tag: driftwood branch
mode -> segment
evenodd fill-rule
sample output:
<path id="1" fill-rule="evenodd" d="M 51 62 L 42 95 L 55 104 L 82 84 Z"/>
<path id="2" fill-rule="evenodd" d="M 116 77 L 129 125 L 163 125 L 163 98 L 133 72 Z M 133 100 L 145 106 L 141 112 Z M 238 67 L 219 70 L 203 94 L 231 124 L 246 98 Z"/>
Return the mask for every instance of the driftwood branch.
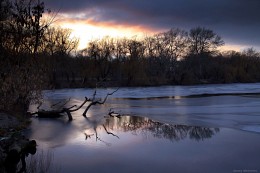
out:
<path id="1" fill-rule="evenodd" d="M 68 110 L 70 109 L 63 109 L 66 114 L 68 115 L 69 121 L 72 121 L 73 119 L 70 111 Z"/>
<path id="2" fill-rule="evenodd" d="M 70 112 L 74 112 L 78 110 L 84 106 L 86 102 L 90 101 L 90 98 L 89 100 L 86 96 L 85 99 L 83 103 L 77 108 L 75 109 L 71 109 L 77 105 L 75 105 L 70 108 L 66 108 L 69 109 Z"/>
<path id="3" fill-rule="evenodd" d="M 121 114 L 113 111 L 113 108 L 110 108 L 108 115 L 111 117 L 115 117 L 120 118 L 121 116 Z"/>
<path id="4" fill-rule="evenodd" d="M 37 110 L 39 110 L 42 105 L 42 102 L 39 102 L 41 103 L 37 106 Z"/>
<path id="5" fill-rule="evenodd" d="M 60 117 L 63 113 L 67 114 L 67 115 L 69 119 L 69 121 L 72 121 L 73 119 L 71 113 L 72 112 L 74 112 L 78 110 L 83 107 L 86 102 L 89 101 L 90 101 L 86 96 L 85 99 L 83 103 L 78 107 L 76 106 L 78 105 L 74 105 L 68 108 L 62 108 L 55 110 L 39 110 L 36 112 L 31 114 L 31 115 L 38 114 L 39 117 L 46 118 L 55 118 Z M 63 105 L 67 104 L 68 102 L 67 100 Z M 58 104 L 61 104 L 59 103 L 55 103 L 57 104 L 51 105 L 54 106 Z M 76 107 L 78 108 L 75 108 Z"/>
<path id="6" fill-rule="evenodd" d="M 105 103 L 108 97 L 108 96 L 112 95 L 120 89 L 118 88 L 112 92 L 107 94 L 103 101 L 98 100 L 96 101 L 95 102 L 96 90 L 94 92 L 93 97 L 90 103 L 85 110 L 83 114 L 84 117 L 86 117 L 86 115 L 91 106 L 98 104 L 100 105 Z"/>
<path id="7" fill-rule="evenodd" d="M 62 103 L 59 107 L 60 109 L 66 105 L 70 100 L 72 98 L 70 98 L 64 102 L 61 101 L 52 105 L 51 104 L 51 108 L 52 108 L 60 104 L 61 103 Z"/>
<path id="8" fill-rule="evenodd" d="M 63 113 L 67 114 L 69 121 L 72 121 L 73 119 L 71 113 L 77 111 L 83 107 L 87 102 L 90 102 L 83 114 L 84 117 L 86 117 L 87 112 L 90 108 L 92 106 L 98 104 L 100 105 L 105 103 L 108 97 L 109 96 L 114 94 L 120 88 L 118 88 L 115 90 L 107 94 L 103 101 L 99 100 L 96 100 L 97 91 L 95 90 L 93 94 L 93 98 L 91 99 L 87 97 L 85 97 L 85 99 L 81 105 L 77 107 L 77 104 L 67 108 L 65 107 L 64 106 L 71 100 L 69 99 L 63 103 L 61 102 L 56 103 L 50 106 L 52 107 L 56 106 L 60 104 L 61 104 L 58 109 L 54 110 L 39 110 L 41 104 L 37 107 L 38 109 L 38 111 L 34 113 L 31 113 L 31 115 L 38 114 L 39 117 L 46 118 L 55 118 L 60 117 Z M 105 130 L 107 131 L 106 128 Z"/>
<path id="9" fill-rule="evenodd" d="M 75 107 L 77 107 L 77 105 L 74 105 L 72 106 L 66 109 L 71 109 Z"/>

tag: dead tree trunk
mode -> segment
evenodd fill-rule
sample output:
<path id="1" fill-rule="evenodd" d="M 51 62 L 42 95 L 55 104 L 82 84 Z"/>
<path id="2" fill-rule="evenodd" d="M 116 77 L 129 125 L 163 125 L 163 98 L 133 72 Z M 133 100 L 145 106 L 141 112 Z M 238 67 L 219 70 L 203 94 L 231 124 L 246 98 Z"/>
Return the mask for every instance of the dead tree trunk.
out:
<path id="1" fill-rule="evenodd" d="M 92 99 L 85 97 L 85 99 L 83 103 L 80 106 L 74 105 L 68 108 L 64 107 L 69 101 L 69 100 L 62 104 L 59 109 L 53 110 L 39 110 L 39 109 L 41 105 L 40 105 L 37 107 L 38 111 L 34 113 L 31 113 L 31 115 L 37 114 L 39 116 L 37 117 L 46 118 L 56 118 L 62 116 L 63 113 L 67 114 L 69 121 L 72 121 L 73 119 L 71 113 L 76 111 L 80 109 L 88 102 L 90 102 L 86 109 L 85 110 L 83 114 L 84 117 L 86 117 L 86 115 L 91 106 L 99 104 L 100 105 L 105 103 L 109 95 L 113 95 L 119 88 L 112 92 L 107 94 L 103 101 L 99 100 L 96 100 L 96 89 L 94 92 L 93 97 Z M 52 106 L 52 107 L 57 105 L 61 103 L 60 102 L 53 105 Z"/>
<path id="2" fill-rule="evenodd" d="M 74 112 L 78 110 L 84 106 L 87 101 L 91 101 L 86 96 L 84 101 L 79 107 L 75 108 L 77 106 L 75 105 L 68 108 L 61 108 L 57 110 L 38 110 L 37 112 L 30 114 L 32 115 L 37 114 L 39 117 L 44 118 L 56 118 L 62 116 L 63 113 L 67 114 L 69 121 L 72 121 L 73 119 L 71 113 L 72 112 Z"/>
<path id="3" fill-rule="evenodd" d="M 90 103 L 85 110 L 83 114 L 84 117 L 86 117 L 86 115 L 91 106 L 99 104 L 100 105 L 105 103 L 108 97 L 108 96 L 112 95 L 116 92 L 117 92 L 119 88 L 116 89 L 116 90 L 112 92 L 107 94 L 103 101 L 97 100 L 95 102 L 96 90 L 95 91 L 93 95 L 93 97 Z"/>

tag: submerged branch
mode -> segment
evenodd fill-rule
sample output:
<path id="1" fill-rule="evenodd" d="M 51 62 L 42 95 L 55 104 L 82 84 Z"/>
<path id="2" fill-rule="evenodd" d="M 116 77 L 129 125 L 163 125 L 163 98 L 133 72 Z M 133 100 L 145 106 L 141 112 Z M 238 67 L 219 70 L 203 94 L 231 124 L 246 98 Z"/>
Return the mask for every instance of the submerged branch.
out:
<path id="1" fill-rule="evenodd" d="M 62 116 L 63 113 L 66 113 L 69 119 L 69 121 L 72 121 L 73 119 L 71 113 L 72 112 L 74 112 L 78 110 L 83 107 L 86 102 L 90 100 L 86 97 L 85 98 L 85 99 L 83 103 L 78 107 L 79 108 L 72 109 L 78 105 L 74 105 L 68 108 L 60 108 L 56 110 L 38 110 L 37 112 L 33 113 L 31 113 L 31 115 L 38 114 L 39 117 L 44 118 L 56 118 Z M 61 103 L 60 101 L 59 103 L 53 104 L 52 107 L 56 105 Z M 63 106 L 68 103 L 68 102 L 70 99 L 64 103 Z"/>
<path id="2" fill-rule="evenodd" d="M 88 110 L 89 110 L 91 106 L 98 104 L 100 105 L 105 103 L 108 97 L 109 96 L 114 94 L 120 88 L 118 88 L 112 92 L 108 93 L 107 94 L 103 101 L 97 100 L 96 102 L 95 100 L 97 92 L 95 88 L 95 90 L 93 94 L 93 98 L 91 99 L 90 99 L 87 97 L 85 97 L 85 99 L 81 105 L 77 107 L 77 105 L 74 105 L 68 108 L 64 107 L 70 100 L 70 99 L 64 102 L 58 109 L 54 110 L 39 110 L 39 108 L 41 105 L 41 104 L 37 107 L 38 109 L 38 111 L 34 113 L 31 113 L 31 115 L 38 114 L 39 117 L 46 118 L 56 118 L 62 116 L 63 113 L 67 114 L 69 121 L 72 121 L 73 119 L 71 113 L 77 111 L 83 107 L 87 102 L 90 102 L 83 114 L 84 117 L 86 117 L 86 114 Z M 50 106 L 53 107 L 63 102 L 59 102 L 52 105 Z M 111 133 L 109 132 L 105 129 L 106 130 L 109 135 Z"/>
<path id="3" fill-rule="evenodd" d="M 89 100 L 86 96 L 84 101 L 78 108 L 74 109 L 72 109 L 72 110 L 70 109 L 74 107 L 68 108 L 66 109 L 69 109 L 70 112 L 74 112 L 78 110 L 84 106 L 87 101 L 90 101 L 90 98 Z"/>
<path id="4" fill-rule="evenodd" d="M 98 104 L 100 105 L 105 103 L 108 97 L 108 96 L 112 95 L 120 89 L 118 87 L 117 89 L 110 93 L 108 93 L 103 101 L 94 101 L 94 99 L 96 95 L 96 90 L 94 91 L 93 98 L 90 104 L 88 105 L 83 114 L 84 117 L 86 117 L 86 113 L 87 113 L 91 106 Z"/>
<path id="5" fill-rule="evenodd" d="M 115 117 L 120 118 L 121 116 L 121 114 L 116 112 L 112 111 L 113 108 L 110 108 L 108 115 L 111 117 Z"/>
<path id="6" fill-rule="evenodd" d="M 65 101 L 62 105 L 59 106 L 60 109 L 63 107 L 69 102 L 71 98 L 69 98 L 69 99 Z M 52 105 L 51 104 L 51 108 L 52 108 L 60 104 L 61 103 L 63 102 L 61 101 L 59 102 Z"/>

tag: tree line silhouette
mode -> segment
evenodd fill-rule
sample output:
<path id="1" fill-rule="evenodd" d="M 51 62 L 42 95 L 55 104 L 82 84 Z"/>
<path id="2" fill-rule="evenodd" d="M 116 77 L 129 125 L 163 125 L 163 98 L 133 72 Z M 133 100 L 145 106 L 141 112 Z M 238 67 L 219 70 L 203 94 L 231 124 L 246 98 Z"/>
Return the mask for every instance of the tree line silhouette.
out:
<path id="1" fill-rule="evenodd" d="M 30 102 L 35 101 L 39 101 L 42 89 L 77 87 L 94 87 L 98 83 L 104 86 L 140 86 L 163 85 L 184 85 L 214 83 L 251 82 L 260 82 L 260 54 L 252 48 L 246 50 L 242 52 L 228 51 L 230 52 L 221 52 L 217 49 L 225 43 L 220 36 L 210 29 L 199 27 L 193 28 L 188 31 L 176 28 L 171 29 L 168 31 L 141 38 L 134 37 L 130 38 L 112 38 L 108 36 L 101 39 L 97 39 L 90 41 L 84 50 L 78 51 L 77 47 L 80 39 L 71 37 L 71 30 L 52 26 L 51 24 L 55 22 L 55 15 L 50 10 L 46 9 L 43 1 L 37 0 L 22 0 L 18 1 L 0 0 L 0 82 L 1 86 L 0 91 L 0 109 L 9 110 L 19 109 L 26 110 Z"/>

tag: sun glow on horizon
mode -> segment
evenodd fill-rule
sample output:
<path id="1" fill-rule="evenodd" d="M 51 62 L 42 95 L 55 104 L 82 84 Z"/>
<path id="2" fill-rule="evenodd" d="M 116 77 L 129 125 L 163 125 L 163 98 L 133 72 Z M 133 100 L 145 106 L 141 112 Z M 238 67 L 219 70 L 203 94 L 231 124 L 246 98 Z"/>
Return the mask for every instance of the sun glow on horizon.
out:
<path id="1" fill-rule="evenodd" d="M 149 36 L 158 33 L 168 31 L 165 29 L 156 29 L 138 25 L 132 25 L 127 23 L 119 24 L 115 22 L 111 21 L 104 21 L 98 22 L 92 17 L 85 19 L 83 14 L 73 15 L 74 16 L 63 14 L 59 14 L 58 19 L 53 25 L 63 28 L 71 29 L 71 38 L 75 37 L 79 39 L 78 51 L 87 47 L 89 42 L 96 39 L 101 39 L 107 36 L 114 38 L 130 38 L 134 37 L 141 38 L 145 36 Z M 226 43 L 225 45 L 218 48 L 218 50 L 223 51 L 229 51 L 231 50 L 239 52 L 254 46 L 230 43 Z M 256 47 L 257 50 L 260 50 L 260 47 Z"/>
<path id="2" fill-rule="evenodd" d="M 80 39 L 79 40 L 78 50 L 81 50 L 87 47 L 89 42 L 96 39 L 101 39 L 107 36 L 114 38 L 124 38 L 139 37 L 141 38 L 148 35 L 152 35 L 160 32 L 162 31 L 158 31 L 147 28 L 136 26 L 120 26 L 116 25 L 98 24 L 89 23 L 87 22 L 77 21 L 69 22 L 71 21 L 66 21 L 64 22 L 60 22 L 56 25 L 61 27 L 62 28 L 66 28 L 71 29 L 72 33 L 71 32 L 71 37 L 75 37 Z M 239 52 L 244 50 L 250 47 L 251 46 L 246 45 L 232 44 L 226 43 L 225 45 L 220 47 L 219 50 L 222 51 L 235 51 Z"/>
<path id="3" fill-rule="evenodd" d="M 220 47 L 219 50 L 224 52 L 227 51 L 232 51 L 241 52 L 249 48 L 253 48 L 257 50 L 260 50 L 260 47 L 255 47 L 251 45 L 244 45 L 238 44 L 226 43 L 225 45 Z"/>
<path id="4" fill-rule="evenodd" d="M 87 47 L 88 42 L 95 39 L 100 39 L 106 36 L 109 36 L 113 38 L 122 38 L 127 37 L 125 38 L 136 37 L 142 37 L 146 35 L 154 34 L 156 32 L 152 30 L 151 29 L 138 26 L 128 26 L 112 24 L 106 24 L 98 23 L 96 24 L 92 22 L 86 21 L 72 21 L 68 20 L 66 21 L 62 21 L 57 23 L 56 25 L 60 26 L 62 28 L 66 28 L 71 29 L 72 33 L 71 32 L 71 37 L 75 37 L 79 38 L 79 43 L 78 50 L 81 50 Z"/>

